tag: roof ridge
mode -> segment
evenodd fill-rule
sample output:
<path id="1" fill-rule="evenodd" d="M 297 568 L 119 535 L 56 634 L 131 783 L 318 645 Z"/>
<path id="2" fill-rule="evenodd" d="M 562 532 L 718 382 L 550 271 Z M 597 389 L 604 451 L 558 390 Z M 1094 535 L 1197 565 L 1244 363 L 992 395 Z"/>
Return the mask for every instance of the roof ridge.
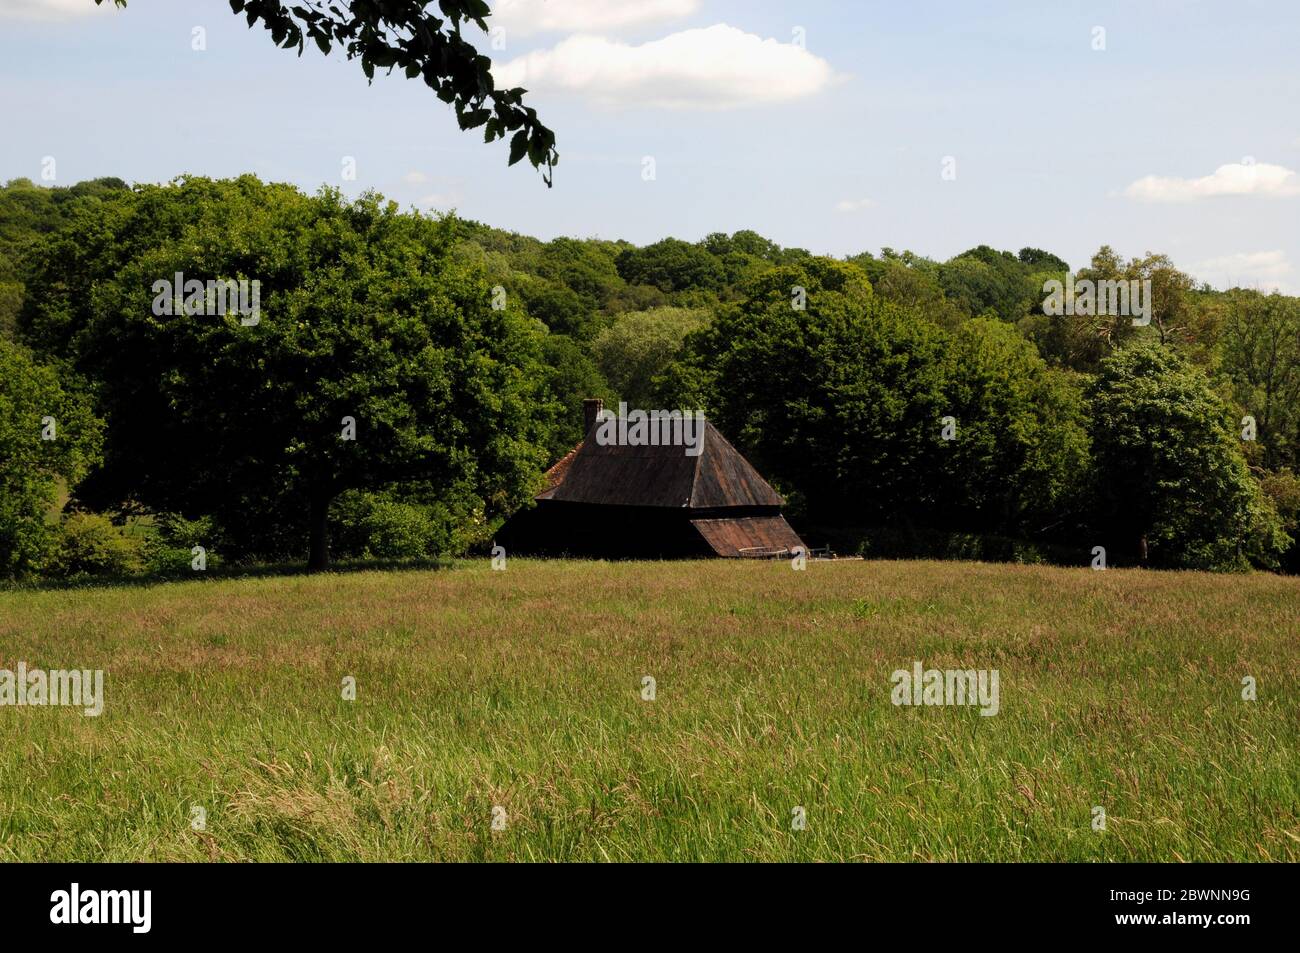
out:
<path id="1" fill-rule="evenodd" d="M 701 433 L 701 443 L 700 452 L 694 456 L 690 493 L 683 507 L 690 508 L 695 507 L 695 500 L 701 472 L 701 464 L 710 442 L 707 438 L 709 430 L 712 426 L 707 418 L 703 418 L 705 426 Z"/>
<path id="2" fill-rule="evenodd" d="M 762 474 L 758 471 L 744 454 L 740 451 L 710 422 L 706 421 L 706 433 L 711 430 L 716 438 L 724 444 L 727 450 L 737 458 L 759 482 L 764 487 L 779 500 L 778 506 L 785 505 L 785 500 Z M 694 492 L 692 492 L 692 500 L 694 497 Z M 703 458 L 703 452 L 699 457 Z"/>

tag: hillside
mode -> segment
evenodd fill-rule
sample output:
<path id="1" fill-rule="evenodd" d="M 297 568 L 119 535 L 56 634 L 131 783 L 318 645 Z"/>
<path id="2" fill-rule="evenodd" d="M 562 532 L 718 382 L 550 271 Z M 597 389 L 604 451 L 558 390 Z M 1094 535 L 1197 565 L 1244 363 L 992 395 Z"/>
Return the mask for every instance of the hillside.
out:
<path id="1" fill-rule="evenodd" d="M 530 505 L 545 470 L 583 438 L 581 400 L 703 412 L 786 500 L 785 514 L 810 544 L 875 558 L 924 557 L 1086 564 L 1101 546 L 1109 565 L 1175 569 L 1300 571 L 1300 299 L 1248 290 L 1212 291 L 1162 253 L 1127 259 L 1105 244 L 1078 270 L 1047 250 L 973 247 L 943 262 L 887 248 L 831 260 L 746 230 L 644 244 L 561 237 L 547 242 L 454 217 L 403 210 L 372 191 L 352 200 L 327 187 L 314 194 L 247 175 L 221 180 L 188 175 L 163 186 L 102 179 L 51 189 L 14 179 L 0 193 L 0 579 L 184 575 L 197 544 L 216 565 L 441 558 L 486 553 L 503 521 Z M 69 504 L 46 520 L 65 485 Z"/>

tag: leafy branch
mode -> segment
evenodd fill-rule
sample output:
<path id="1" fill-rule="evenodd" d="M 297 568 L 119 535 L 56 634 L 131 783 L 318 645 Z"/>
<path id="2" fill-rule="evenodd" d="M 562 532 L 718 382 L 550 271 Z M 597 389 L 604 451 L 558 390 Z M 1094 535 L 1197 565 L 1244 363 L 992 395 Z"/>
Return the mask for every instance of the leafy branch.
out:
<path id="1" fill-rule="evenodd" d="M 409 80 L 420 76 L 442 101 L 453 105 L 461 130 L 483 127 L 485 143 L 509 136 L 509 165 L 514 165 L 526 156 L 550 188 L 558 158 L 554 133 L 540 122 L 534 109 L 523 104 L 524 88 L 497 89 L 491 72 L 491 60 L 460 34 L 463 23 L 471 23 L 486 32 L 490 8 L 486 0 L 440 0 L 435 5 L 424 0 L 310 0 L 289 6 L 275 0 L 229 0 L 233 13 L 245 15 L 250 28 L 260 22 L 279 48 L 297 48 L 300 57 L 309 39 L 326 55 L 337 45 L 349 59 L 360 59 L 363 72 L 371 82 L 377 69 L 401 70 Z M 126 7 L 128 0 L 113 0 L 118 7 Z"/>

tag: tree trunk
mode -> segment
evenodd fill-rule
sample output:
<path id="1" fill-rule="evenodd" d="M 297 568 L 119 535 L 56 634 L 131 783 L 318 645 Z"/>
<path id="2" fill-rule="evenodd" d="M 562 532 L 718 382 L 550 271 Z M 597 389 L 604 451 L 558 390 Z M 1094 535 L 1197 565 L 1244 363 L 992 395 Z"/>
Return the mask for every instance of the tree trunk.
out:
<path id="1" fill-rule="evenodd" d="M 319 571 L 327 569 L 329 565 L 328 513 L 330 500 L 326 497 L 313 497 L 310 510 L 310 547 L 308 565 L 309 571 Z"/>

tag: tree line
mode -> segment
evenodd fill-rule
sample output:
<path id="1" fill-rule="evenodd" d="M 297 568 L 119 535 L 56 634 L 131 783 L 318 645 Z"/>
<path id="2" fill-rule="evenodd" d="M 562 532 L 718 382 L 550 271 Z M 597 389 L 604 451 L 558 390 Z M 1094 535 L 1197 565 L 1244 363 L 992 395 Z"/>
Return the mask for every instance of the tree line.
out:
<path id="1" fill-rule="evenodd" d="M 1110 563 L 1209 569 L 1297 569 L 1300 445 L 1300 300 L 1282 295 L 1199 286 L 1162 254 L 1126 260 L 1105 246 L 1071 280 L 1149 282 L 1150 323 L 1135 325 L 1128 315 L 1044 313 L 1044 283 L 1067 279 L 1069 264 L 1045 250 L 974 248 L 943 262 L 888 248 L 836 260 L 781 246 L 751 231 L 647 244 L 563 237 L 548 242 L 449 216 L 419 215 L 369 193 L 355 200 L 242 178 L 131 186 L 113 178 L 48 189 L 15 179 L 0 192 L 0 576 L 16 577 L 189 572 L 197 564 L 429 558 L 481 549 L 507 515 L 528 504 L 546 467 L 581 439 L 580 399 L 594 395 L 644 408 L 704 410 L 789 500 L 788 515 L 810 540 L 873 556 L 934 556 L 1086 563 L 1100 546 Z M 259 282 L 257 320 L 214 305 L 208 282 Z M 157 308 L 159 284 L 176 276 L 175 308 Z"/>

